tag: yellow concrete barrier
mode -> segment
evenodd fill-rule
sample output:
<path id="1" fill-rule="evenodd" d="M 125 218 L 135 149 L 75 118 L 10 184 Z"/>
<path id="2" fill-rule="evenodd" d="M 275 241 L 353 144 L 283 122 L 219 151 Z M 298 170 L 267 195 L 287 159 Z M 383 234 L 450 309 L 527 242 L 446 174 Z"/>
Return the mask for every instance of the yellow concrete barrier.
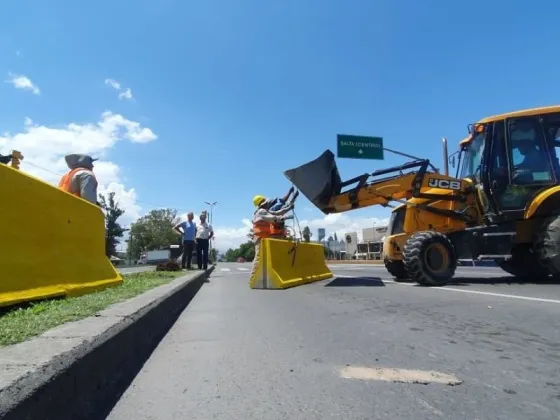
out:
<path id="1" fill-rule="evenodd" d="M 323 248 L 321 244 L 307 243 L 296 243 L 287 240 L 273 239 L 264 239 L 261 243 L 258 256 L 259 260 L 257 268 L 250 280 L 250 287 L 254 289 L 284 289 L 334 277 L 326 265 Z"/>
<path id="2" fill-rule="evenodd" d="M 105 254 L 105 237 L 104 216 L 100 208 L 84 200 L 80 199 L 38 179 L 5 165 L 0 164 L 0 260 L 0 306 L 6 306 L 27 301 L 60 296 L 76 296 L 120 284 L 123 280 Z"/>

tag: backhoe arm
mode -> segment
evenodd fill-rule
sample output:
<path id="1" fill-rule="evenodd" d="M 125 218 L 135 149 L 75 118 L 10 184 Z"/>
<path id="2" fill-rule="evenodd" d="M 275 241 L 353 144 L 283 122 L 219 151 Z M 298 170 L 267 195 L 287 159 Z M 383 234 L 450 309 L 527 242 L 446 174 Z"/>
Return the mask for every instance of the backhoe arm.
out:
<path id="1" fill-rule="evenodd" d="M 286 177 L 318 208 L 325 214 L 345 212 L 374 205 L 386 205 L 393 201 L 407 200 L 414 197 L 426 199 L 426 202 L 437 200 L 463 200 L 465 196 L 465 191 L 469 184 L 468 181 L 460 180 L 438 173 L 428 160 L 414 160 L 403 165 L 368 173 L 342 183 L 332 151 L 328 150 L 318 158 L 297 168 L 285 171 Z M 437 194 L 429 190 L 439 189 Z M 434 171 L 427 171 L 431 167 Z"/>

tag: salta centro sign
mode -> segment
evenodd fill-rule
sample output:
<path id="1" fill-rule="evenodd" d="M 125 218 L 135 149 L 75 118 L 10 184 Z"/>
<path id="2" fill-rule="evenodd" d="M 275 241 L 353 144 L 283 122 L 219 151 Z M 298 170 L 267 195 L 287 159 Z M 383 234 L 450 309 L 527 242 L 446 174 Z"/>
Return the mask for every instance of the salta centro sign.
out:
<path id="1" fill-rule="evenodd" d="M 342 158 L 363 159 L 384 160 L 383 137 L 373 137 L 339 134 L 337 137 L 337 157 Z"/>

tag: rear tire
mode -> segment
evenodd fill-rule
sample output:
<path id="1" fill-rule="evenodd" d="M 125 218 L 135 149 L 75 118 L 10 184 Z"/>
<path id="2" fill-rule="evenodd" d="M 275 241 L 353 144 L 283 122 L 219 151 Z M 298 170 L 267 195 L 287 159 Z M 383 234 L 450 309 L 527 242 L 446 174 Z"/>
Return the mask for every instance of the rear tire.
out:
<path id="1" fill-rule="evenodd" d="M 454 275 L 457 265 L 457 259 L 453 245 L 446 235 L 435 231 L 425 231 L 416 233 L 409 238 L 404 247 L 403 256 L 404 265 L 411 279 L 423 286 L 442 286 L 448 283 Z"/>
<path id="2" fill-rule="evenodd" d="M 496 261 L 502 270 L 514 276 L 522 279 L 539 278 L 546 278 L 548 275 L 548 270 L 542 266 L 536 254 L 529 248 L 522 247 L 524 248 L 514 248 L 511 253 L 513 255 L 511 259 L 503 261 Z"/>
<path id="3" fill-rule="evenodd" d="M 545 220 L 535 241 L 534 247 L 536 258 L 542 267 L 555 277 L 560 277 L 560 216 L 555 216 Z"/>
<path id="4" fill-rule="evenodd" d="M 384 262 L 385 267 L 389 273 L 391 275 L 394 277 L 395 281 L 400 282 L 407 280 L 409 276 L 404 265 L 403 261 L 399 260 L 391 260 L 385 259 Z"/>

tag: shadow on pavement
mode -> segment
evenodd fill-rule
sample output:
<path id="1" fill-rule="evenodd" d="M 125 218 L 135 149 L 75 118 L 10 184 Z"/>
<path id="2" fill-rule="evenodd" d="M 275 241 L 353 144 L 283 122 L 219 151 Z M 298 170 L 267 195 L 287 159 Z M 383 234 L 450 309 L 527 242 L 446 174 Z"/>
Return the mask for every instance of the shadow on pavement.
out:
<path id="1" fill-rule="evenodd" d="M 325 285 L 325 287 L 384 287 L 385 285 L 382 280 L 378 277 L 335 277 L 332 281 Z"/>
<path id="2" fill-rule="evenodd" d="M 525 284 L 530 285 L 560 285 L 560 279 L 555 279 L 551 277 L 538 279 L 525 279 L 512 276 L 504 276 L 500 277 L 476 278 L 455 277 L 449 284 L 451 286 L 465 286 L 483 284 L 488 285 L 497 284 L 504 284 L 521 285 Z"/>

